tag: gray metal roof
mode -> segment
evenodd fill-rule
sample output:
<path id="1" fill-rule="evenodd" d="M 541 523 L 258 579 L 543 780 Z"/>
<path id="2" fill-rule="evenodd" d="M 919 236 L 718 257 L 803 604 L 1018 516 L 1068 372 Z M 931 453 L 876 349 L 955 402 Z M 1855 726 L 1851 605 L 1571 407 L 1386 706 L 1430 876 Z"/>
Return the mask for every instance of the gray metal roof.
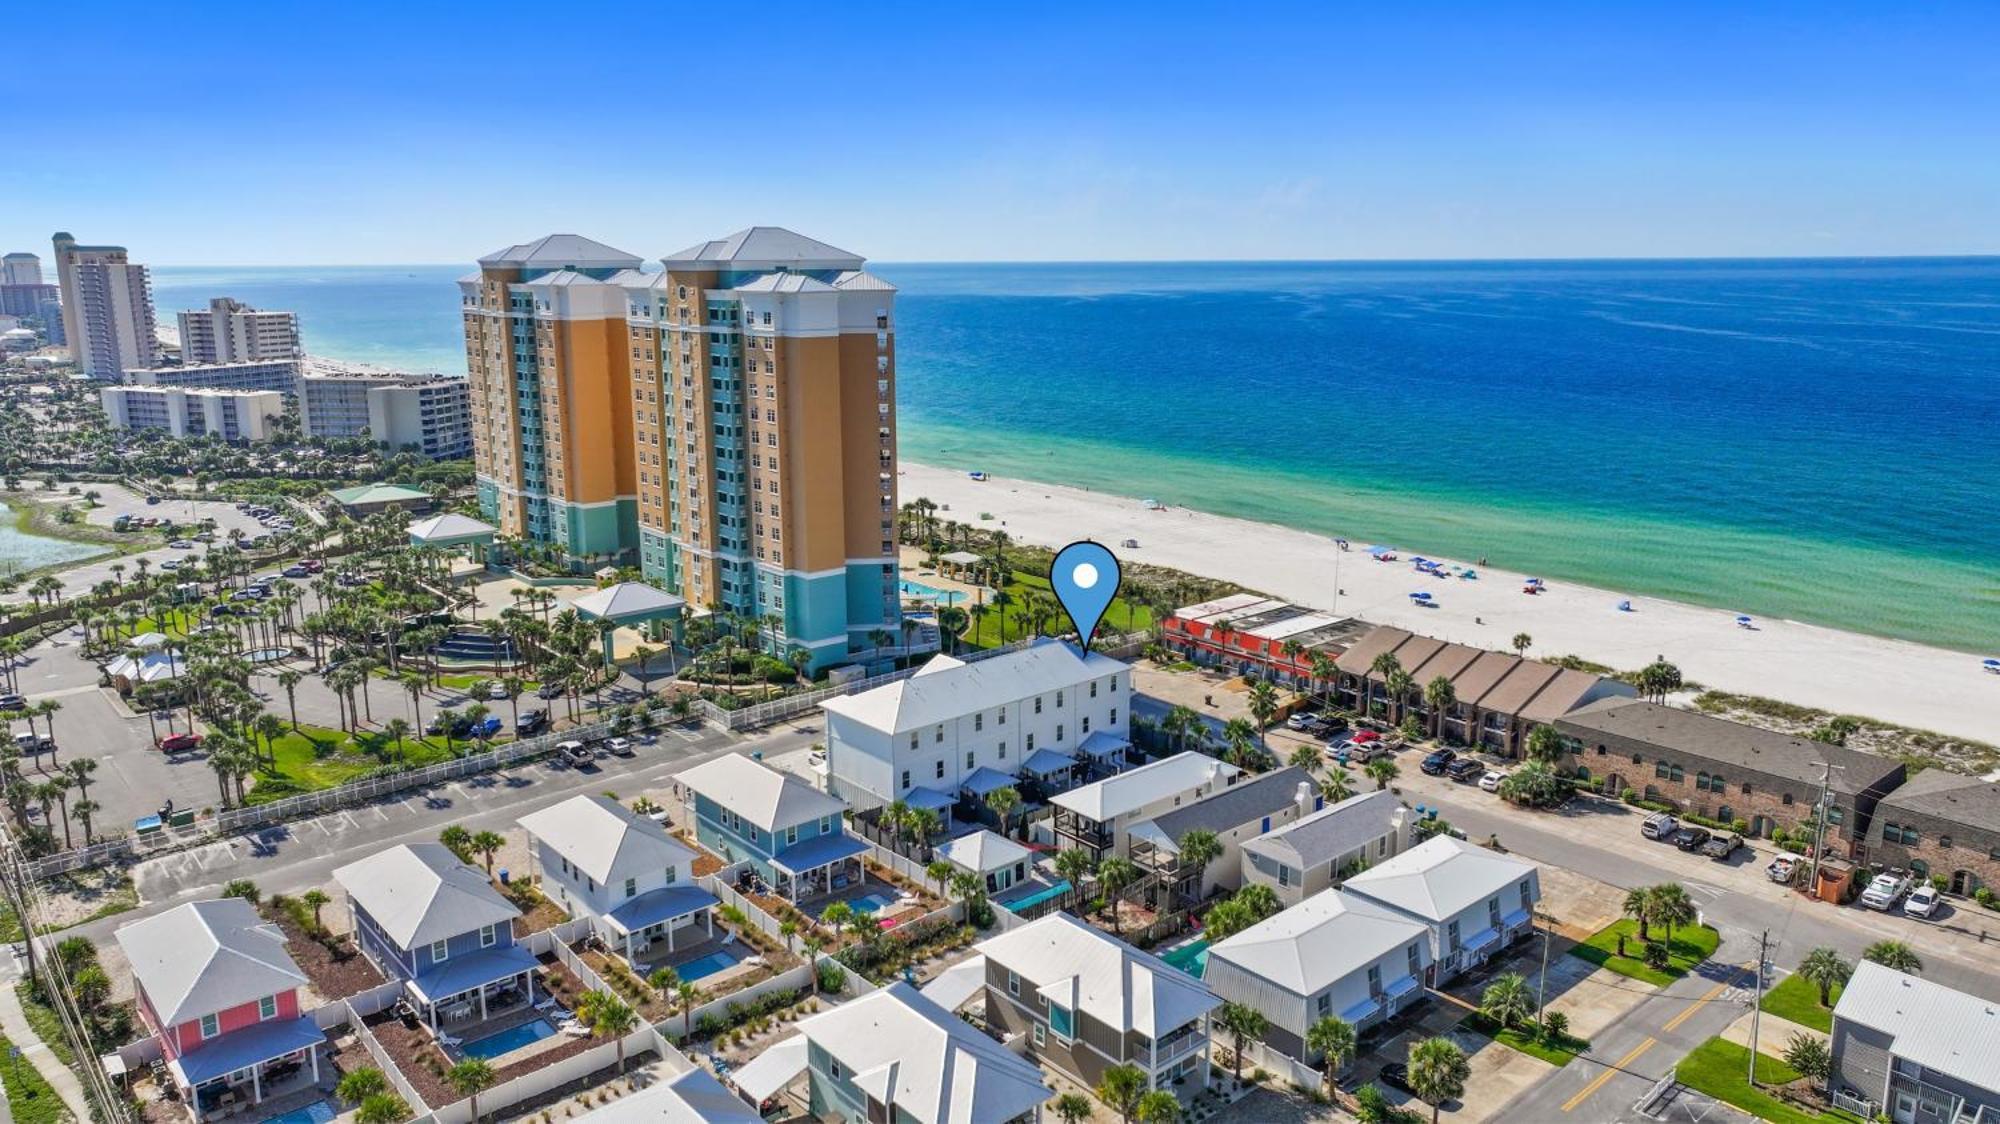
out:
<path id="1" fill-rule="evenodd" d="M 1844 1020 L 1893 1036 L 1892 1054 L 1937 1072 L 2000 1095 L 2000 1082 L 2000 1013 L 1996 1003 L 1866 961 L 1858 962 L 1835 1007 L 1836 1032 Z"/>
<path id="2" fill-rule="evenodd" d="M 745 269 L 785 267 L 845 270 L 860 270 L 866 261 L 861 257 L 782 227 L 770 226 L 752 226 L 738 231 L 722 239 L 701 243 L 670 255 L 662 260 L 669 266 L 712 266 Z"/>
<path id="3" fill-rule="evenodd" d="M 551 234 L 532 242 L 511 246 L 480 258 L 481 266 L 532 269 L 638 268 L 644 263 L 642 258 L 576 234 Z"/>
<path id="4" fill-rule="evenodd" d="M 400 845 L 336 869 L 334 876 L 355 903 L 362 907 L 400 948 L 408 949 L 511 921 L 521 912 L 495 889 L 483 872 L 462 862 L 448 849 L 436 841 Z"/>
<path id="5" fill-rule="evenodd" d="M 1307 809 L 1311 808 L 1316 791 L 1311 774 L 1305 770 L 1288 766 L 1224 788 L 1203 800 L 1171 810 L 1147 821 L 1167 839 L 1176 843 L 1191 831 L 1206 830 L 1218 833 L 1281 811 L 1298 801 L 1300 784 L 1306 786 Z"/>
<path id="6" fill-rule="evenodd" d="M 729 809 L 765 831 L 775 831 L 826 816 L 835 817 L 836 826 L 847 807 L 842 801 L 820 792 L 790 773 L 779 772 L 740 753 L 726 754 L 675 775 L 675 781 Z"/>
<path id="7" fill-rule="evenodd" d="M 598 882 L 609 885 L 621 878 L 691 863 L 695 852 L 666 833 L 662 826 L 602 795 L 581 794 L 518 820 L 520 826 Z"/>
<path id="8" fill-rule="evenodd" d="M 1882 799 L 1879 805 L 1878 817 L 1891 810 L 1901 809 L 1930 816 L 1946 822 L 2000 835 L 2000 785 L 1984 779 L 1952 773 L 1939 768 L 1929 768 L 1912 777 Z"/>
<path id="9" fill-rule="evenodd" d="M 1302 871 L 1333 862 L 1391 831 L 1404 810 L 1399 798 L 1384 789 L 1355 795 L 1243 844 L 1244 850 L 1261 855 Z"/>
<path id="10" fill-rule="evenodd" d="M 1319 893 L 1209 948 L 1211 974 L 1216 960 L 1222 960 L 1298 996 L 1311 995 L 1401 947 L 1425 938 L 1428 926 L 1362 898 L 1331 889 Z"/>
<path id="11" fill-rule="evenodd" d="M 1903 768 L 1900 762 L 1842 747 L 1686 710 L 1635 699 L 1606 699 L 1587 705 L 1560 718 L 1554 723 L 1559 730 L 1585 741 L 1596 734 L 1619 736 L 1699 759 L 1731 764 L 1770 775 L 1817 785 L 1822 777 L 1821 761 L 1835 765 L 1831 785 L 1834 791 L 1850 795 L 1876 787 Z"/>
<path id="12" fill-rule="evenodd" d="M 238 897 L 193 902 L 119 928 L 114 936 L 129 961 L 136 980 L 163 1024 L 175 1025 L 293 989 L 308 981 L 286 951 L 284 938 L 276 927 L 263 921 L 248 902 Z"/>
<path id="13" fill-rule="evenodd" d="M 1537 867 L 1533 863 L 1439 834 L 1412 849 L 1391 857 L 1346 880 L 1342 889 L 1432 922 L 1444 922 L 1469 907 L 1522 880 L 1537 877 Z"/>

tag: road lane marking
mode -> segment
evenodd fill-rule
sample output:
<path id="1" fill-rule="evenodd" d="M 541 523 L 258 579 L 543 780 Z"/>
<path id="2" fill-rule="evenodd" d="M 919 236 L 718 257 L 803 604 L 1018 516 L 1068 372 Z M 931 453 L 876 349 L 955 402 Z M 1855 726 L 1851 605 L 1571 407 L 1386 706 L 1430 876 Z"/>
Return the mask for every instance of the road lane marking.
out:
<path id="1" fill-rule="evenodd" d="M 1607 1068 L 1562 1106 L 1562 1111 L 1566 1113 L 1571 1111 L 1590 1097 L 1617 1074 L 1656 1044 L 1656 1038 L 1648 1037 L 1622 1058 Z"/>

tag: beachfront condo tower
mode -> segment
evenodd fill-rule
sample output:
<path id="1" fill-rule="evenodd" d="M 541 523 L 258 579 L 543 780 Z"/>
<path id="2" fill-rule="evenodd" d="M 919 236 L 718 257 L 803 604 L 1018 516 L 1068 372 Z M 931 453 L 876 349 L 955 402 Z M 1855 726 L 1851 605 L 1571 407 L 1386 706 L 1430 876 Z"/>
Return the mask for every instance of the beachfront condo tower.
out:
<path id="1" fill-rule="evenodd" d="M 554 235 L 490 255 L 462 283 L 480 501 L 507 534 L 556 545 L 579 570 L 611 562 L 631 565 L 693 606 L 718 608 L 761 627 L 763 645 L 782 653 L 804 648 L 816 668 L 933 646 L 933 630 L 906 633 L 900 611 L 894 525 L 896 499 L 893 286 L 865 271 L 863 258 L 781 228 L 755 227 L 665 257 L 662 271 L 642 271 L 639 258 L 575 235 Z"/>
<path id="2" fill-rule="evenodd" d="M 124 370 L 153 367 L 158 361 L 154 306 L 147 267 L 129 262 L 125 247 L 79 245 L 69 233 L 56 233 L 53 238 L 66 340 L 78 368 L 89 377 L 115 383 L 121 380 Z"/>

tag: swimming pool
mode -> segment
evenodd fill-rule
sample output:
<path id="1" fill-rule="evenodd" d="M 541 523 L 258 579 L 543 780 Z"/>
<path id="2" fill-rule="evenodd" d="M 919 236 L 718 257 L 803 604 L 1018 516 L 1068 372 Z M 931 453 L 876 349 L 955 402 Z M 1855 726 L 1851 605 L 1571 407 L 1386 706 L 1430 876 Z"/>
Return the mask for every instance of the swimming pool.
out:
<path id="1" fill-rule="evenodd" d="M 675 969 L 680 979 L 685 982 L 693 982 L 727 969 L 738 963 L 738 959 L 727 950 L 718 950 L 686 963 Z"/>
<path id="2" fill-rule="evenodd" d="M 331 1104 L 325 1100 L 319 1100 L 295 1110 L 268 1118 L 264 1124 L 325 1124 L 337 1115 Z"/>
<path id="3" fill-rule="evenodd" d="M 962 592 L 942 590 L 926 584 L 905 579 L 898 583 L 903 596 L 932 600 L 941 605 L 953 605 L 966 599 L 967 595 Z"/>
<path id="4" fill-rule="evenodd" d="M 1203 977 L 1208 959 L 1209 942 L 1203 938 L 1171 949 L 1159 955 L 1162 960 L 1185 973 L 1198 978 Z"/>
<path id="5" fill-rule="evenodd" d="M 544 1018 L 538 1018 L 492 1035 L 466 1042 L 460 1047 L 465 1054 L 488 1060 L 539 1041 L 556 1033 L 554 1025 Z"/>
<path id="6" fill-rule="evenodd" d="M 1012 901 L 1001 903 L 1004 907 L 1015 913 L 1070 892 L 1071 884 L 1065 880 L 1037 892 Z"/>
<path id="7" fill-rule="evenodd" d="M 846 899 L 851 908 L 858 912 L 865 912 L 878 914 L 895 903 L 894 899 L 885 894 L 872 892 L 854 898 Z"/>

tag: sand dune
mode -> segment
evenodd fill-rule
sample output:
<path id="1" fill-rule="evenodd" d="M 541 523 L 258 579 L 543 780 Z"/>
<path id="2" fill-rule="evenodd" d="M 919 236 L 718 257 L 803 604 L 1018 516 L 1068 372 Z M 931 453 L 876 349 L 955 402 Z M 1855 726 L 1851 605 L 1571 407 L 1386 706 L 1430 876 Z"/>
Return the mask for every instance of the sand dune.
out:
<path id="1" fill-rule="evenodd" d="M 1110 545 L 1136 538 L 1140 548 L 1118 552 L 1136 560 L 1219 578 L 1320 608 L 1472 645 L 1503 649 L 1518 631 L 1533 636 L 1532 655 L 1572 654 L 1619 668 L 1638 667 L 1662 653 L 1702 685 L 1990 741 L 2000 741 L 2000 676 L 1982 671 L 1979 656 L 1782 620 L 1759 619 L 1754 630 L 1737 627 L 1734 613 L 1633 596 L 1633 613 L 1616 611 L 1625 594 L 1553 581 L 1543 595 L 1525 595 L 1520 573 L 1482 570 L 1478 581 L 1420 576 L 1407 561 L 1423 544 L 1405 542 L 1402 562 L 1374 562 L 1359 539 L 1342 555 L 1327 537 L 1276 526 L 1181 509 L 1146 510 L 1137 499 L 1007 478 L 975 483 L 963 472 L 905 462 L 899 494 L 903 503 L 921 496 L 950 506 L 949 518 L 990 528 L 1000 525 L 1018 540 L 1052 546 L 1087 536 Z M 1417 608 L 1407 595 L 1420 589 L 1432 592 L 1437 608 Z"/>

